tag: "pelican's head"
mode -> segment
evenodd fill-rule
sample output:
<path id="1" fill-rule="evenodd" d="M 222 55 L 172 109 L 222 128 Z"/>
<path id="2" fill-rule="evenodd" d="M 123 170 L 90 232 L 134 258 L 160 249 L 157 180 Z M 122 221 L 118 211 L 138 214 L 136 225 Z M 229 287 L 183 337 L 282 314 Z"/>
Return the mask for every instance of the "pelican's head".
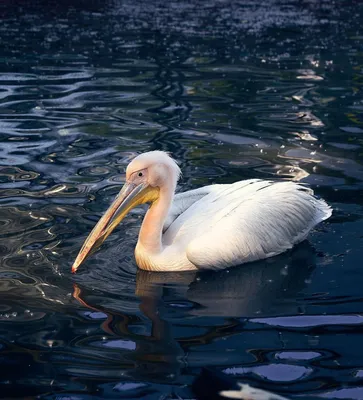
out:
<path id="1" fill-rule="evenodd" d="M 155 202 L 159 197 L 160 190 L 174 191 L 180 175 L 180 169 L 174 160 L 166 153 L 162 151 L 153 151 L 139 155 L 131 161 L 126 170 L 126 182 L 114 201 L 109 208 L 96 225 L 84 243 L 72 267 L 72 272 L 75 273 L 80 265 L 91 251 L 97 249 L 111 233 L 131 209 L 141 204 Z"/>

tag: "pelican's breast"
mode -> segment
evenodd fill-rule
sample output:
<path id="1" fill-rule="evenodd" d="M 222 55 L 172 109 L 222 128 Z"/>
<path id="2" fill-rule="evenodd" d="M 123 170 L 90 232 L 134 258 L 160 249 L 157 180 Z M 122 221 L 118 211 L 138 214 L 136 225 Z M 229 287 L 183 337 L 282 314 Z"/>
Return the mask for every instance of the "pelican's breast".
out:
<path id="1" fill-rule="evenodd" d="M 178 252 L 176 247 L 172 245 L 170 246 L 166 246 L 161 252 L 157 253 L 148 252 L 143 246 L 139 241 L 135 249 L 135 256 L 136 262 L 140 269 L 148 271 L 176 271 L 197 270 L 196 266 L 190 262 L 186 255 L 186 252 Z"/>
<path id="2" fill-rule="evenodd" d="M 138 243 L 135 249 L 135 256 L 136 262 L 139 268 L 143 270 L 149 271 L 153 271 L 157 270 L 151 259 L 143 247 Z"/>

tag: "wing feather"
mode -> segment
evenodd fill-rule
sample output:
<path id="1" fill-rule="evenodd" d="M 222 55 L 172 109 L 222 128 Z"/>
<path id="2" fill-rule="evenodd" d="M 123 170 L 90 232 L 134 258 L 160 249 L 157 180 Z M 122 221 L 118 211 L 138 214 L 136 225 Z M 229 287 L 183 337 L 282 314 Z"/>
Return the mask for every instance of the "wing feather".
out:
<path id="1" fill-rule="evenodd" d="M 167 232 L 166 231 L 173 222 L 192 205 L 207 195 L 218 189 L 221 185 L 211 185 L 193 190 L 181 193 L 177 193 L 174 198 L 172 205 L 165 222 L 164 221 L 163 233 Z"/>
<path id="2" fill-rule="evenodd" d="M 180 248 L 187 249 L 187 258 L 199 268 L 213 268 L 217 269 L 265 258 L 282 253 L 307 237 L 310 230 L 317 224 L 330 216 L 332 212 L 331 208 L 322 200 L 317 199 L 310 189 L 301 184 L 290 182 L 276 182 L 257 180 L 248 180 L 229 185 L 212 185 L 202 197 L 187 191 L 184 199 L 180 199 L 186 207 L 169 226 L 165 236 L 166 243 L 179 244 Z M 187 200 L 188 193 L 193 194 Z"/>

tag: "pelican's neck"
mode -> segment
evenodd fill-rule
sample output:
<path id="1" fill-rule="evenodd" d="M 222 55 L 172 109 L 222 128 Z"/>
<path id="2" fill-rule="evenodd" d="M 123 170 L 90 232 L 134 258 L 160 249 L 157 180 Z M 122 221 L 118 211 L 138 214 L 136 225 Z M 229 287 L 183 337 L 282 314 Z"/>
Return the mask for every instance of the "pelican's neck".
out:
<path id="1" fill-rule="evenodd" d="M 163 248 L 162 243 L 162 234 L 164 223 L 168 214 L 174 195 L 174 188 L 160 188 L 159 197 L 156 201 L 152 203 L 145 216 L 140 231 L 138 241 L 147 252 L 155 254 L 161 252 Z"/>

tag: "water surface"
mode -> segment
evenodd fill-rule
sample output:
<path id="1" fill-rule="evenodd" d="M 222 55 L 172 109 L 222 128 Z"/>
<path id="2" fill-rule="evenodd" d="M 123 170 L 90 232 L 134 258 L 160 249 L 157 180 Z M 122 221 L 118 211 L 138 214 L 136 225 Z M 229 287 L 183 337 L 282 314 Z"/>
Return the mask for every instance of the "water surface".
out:
<path id="1" fill-rule="evenodd" d="M 362 295 L 363 187 L 363 7 L 361 2 L 277 0 L 247 1 L 111 1 L 89 2 L 2 2 L 0 8 L 0 358 L 2 366 L 0 394 L 3 398 L 82 399 L 127 398 L 157 399 L 193 397 L 189 385 L 204 366 L 211 366 L 251 384 L 294 398 L 363 399 Z M 309 184 L 335 208 L 331 219 L 317 227 L 307 240 L 291 252 L 269 260 L 216 273 L 153 274 L 137 271 L 133 251 L 144 208 L 135 209 L 102 248 L 80 268 L 80 273 L 72 277 L 69 269 L 84 239 L 124 182 L 126 164 L 138 153 L 157 149 L 168 151 L 179 161 L 184 174 L 177 189 L 182 191 L 213 183 L 227 183 L 250 178 L 303 181 Z"/>

